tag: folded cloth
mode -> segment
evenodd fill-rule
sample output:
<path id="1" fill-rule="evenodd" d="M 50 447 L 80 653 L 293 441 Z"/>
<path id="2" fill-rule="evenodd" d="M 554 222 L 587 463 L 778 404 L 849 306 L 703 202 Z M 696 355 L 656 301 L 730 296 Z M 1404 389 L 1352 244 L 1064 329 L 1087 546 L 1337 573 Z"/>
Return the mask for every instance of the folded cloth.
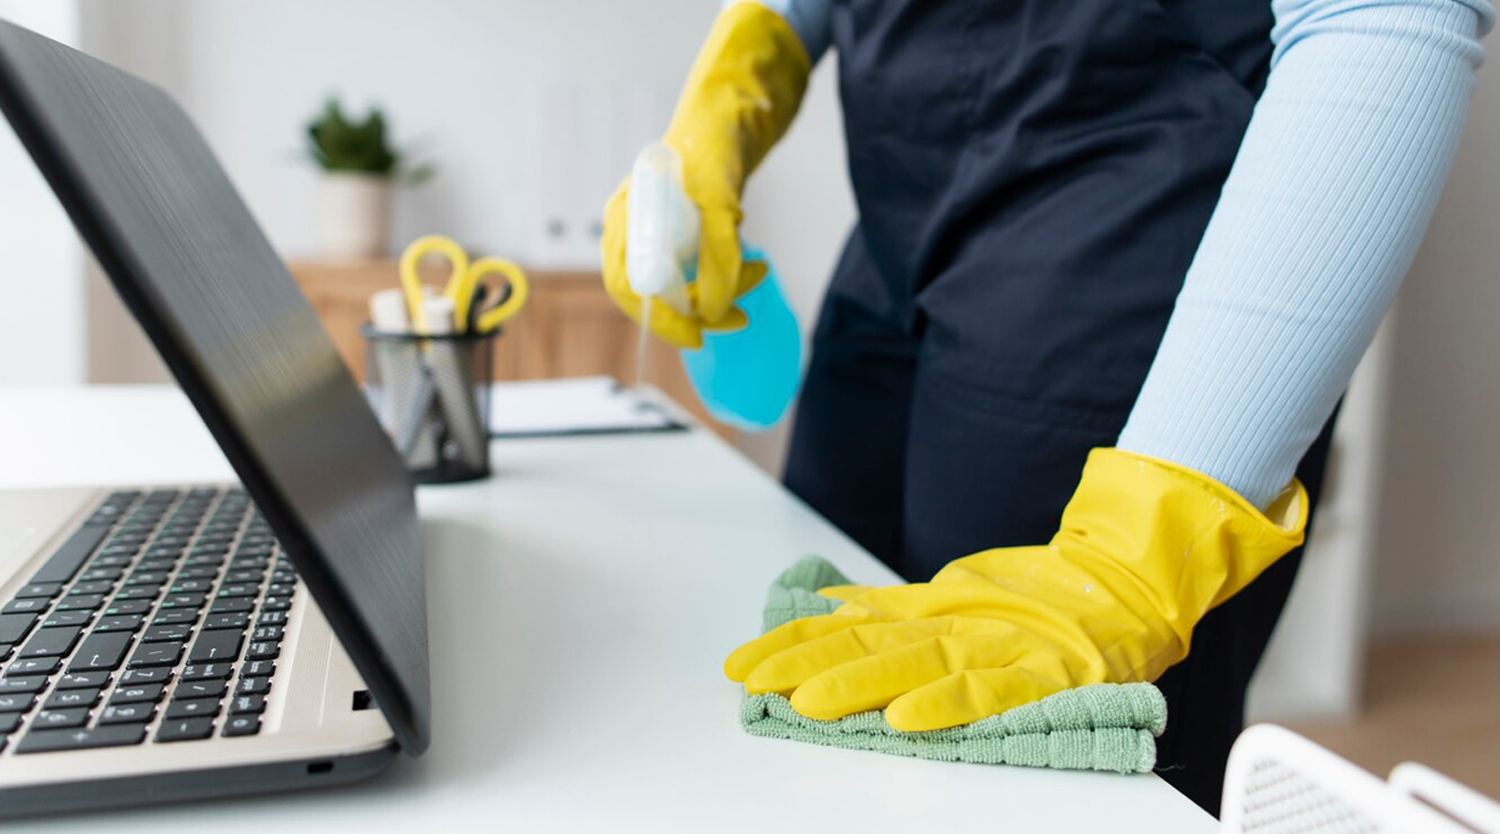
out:
<path id="1" fill-rule="evenodd" d="M 813 720 L 795 712 L 787 698 L 773 693 L 746 696 L 741 707 L 741 725 L 753 735 L 936 760 L 1134 773 L 1151 771 L 1156 757 L 1155 739 L 1166 727 L 1166 702 L 1160 691 L 1150 683 L 1095 684 L 1061 692 L 963 726 L 923 732 L 901 732 L 890 727 L 878 709 L 830 721 Z M 770 587 L 762 627 L 767 631 L 796 618 L 831 613 L 841 602 L 816 594 L 818 588 L 848 583 L 848 579 L 823 558 L 809 555 L 787 570 Z"/>

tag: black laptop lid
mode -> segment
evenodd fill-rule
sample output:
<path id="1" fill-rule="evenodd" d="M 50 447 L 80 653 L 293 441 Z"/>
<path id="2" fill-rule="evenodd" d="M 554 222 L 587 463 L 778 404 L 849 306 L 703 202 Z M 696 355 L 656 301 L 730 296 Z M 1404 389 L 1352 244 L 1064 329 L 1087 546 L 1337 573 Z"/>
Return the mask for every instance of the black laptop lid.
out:
<path id="1" fill-rule="evenodd" d="M 167 94 L 139 79 L 41 36 L 0 20 L 0 109 L 4 112 L 123 299 L 180 383 L 283 544 L 408 753 L 420 753 L 428 744 L 430 715 L 427 636 L 421 544 L 410 477 L 310 308 L 194 125 Z"/>

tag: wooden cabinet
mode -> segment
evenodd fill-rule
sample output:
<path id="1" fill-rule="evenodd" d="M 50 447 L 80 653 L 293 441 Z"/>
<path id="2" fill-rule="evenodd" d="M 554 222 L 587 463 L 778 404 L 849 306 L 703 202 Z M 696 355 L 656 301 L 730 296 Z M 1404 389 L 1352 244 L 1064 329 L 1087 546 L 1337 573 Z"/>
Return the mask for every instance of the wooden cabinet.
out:
<path id="1" fill-rule="evenodd" d="M 525 309 L 504 326 L 502 336 L 496 340 L 495 379 L 516 380 L 606 374 L 629 384 L 636 379 L 636 347 L 639 328 L 616 308 L 603 289 L 598 272 L 528 271 L 532 293 Z M 399 286 L 397 261 L 384 259 L 365 261 L 290 261 L 288 267 L 322 321 L 339 352 L 358 380 L 364 378 L 365 344 L 359 328 L 368 320 L 368 298 L 376 291 Z M 648 379 L 728 439 L 735 432 L 710 419 L 695 394 L 673 349 L 653 338 L 648 349 Z M 446 265 L 436 264 L 423 274 L 426 282 L 440 288 L 448 278 Z"/>

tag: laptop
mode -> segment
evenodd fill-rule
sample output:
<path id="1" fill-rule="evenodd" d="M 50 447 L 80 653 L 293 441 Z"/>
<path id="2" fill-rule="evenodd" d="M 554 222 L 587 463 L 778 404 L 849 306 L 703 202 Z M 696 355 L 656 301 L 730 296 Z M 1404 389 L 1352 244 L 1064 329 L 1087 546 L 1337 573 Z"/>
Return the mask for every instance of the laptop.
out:
<path id="1" fill-rule="evenodd" d="M 127 306 L 144 329 L 229 460 L 241 483 L 0 493 L 0 815 L 20 815 L 328 785 L 372 776 L 402 752 L 417 756 L 429 743 L 430 699 L 422 546 L 411 478 L 307 303 L 191 120 L 165 93 L 135 77 L 25 29 L 0 21 L 0 107 Z"/>

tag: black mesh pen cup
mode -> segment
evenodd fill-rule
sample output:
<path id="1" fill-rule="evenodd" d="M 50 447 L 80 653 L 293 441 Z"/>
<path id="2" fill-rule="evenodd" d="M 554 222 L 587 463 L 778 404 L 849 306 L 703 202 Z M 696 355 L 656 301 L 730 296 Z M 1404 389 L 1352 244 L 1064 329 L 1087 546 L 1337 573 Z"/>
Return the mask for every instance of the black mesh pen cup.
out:
<path id="1" fill-rule="evenodd" d="M 366 390 L 373 408 L 418 483 L 448 483 L 480 479 L 489 476 L 489 423 L 494 341 L 501 331 L 429 336 L 381 332 L 366 324 L 361 328 L 367 345 Z"/>

